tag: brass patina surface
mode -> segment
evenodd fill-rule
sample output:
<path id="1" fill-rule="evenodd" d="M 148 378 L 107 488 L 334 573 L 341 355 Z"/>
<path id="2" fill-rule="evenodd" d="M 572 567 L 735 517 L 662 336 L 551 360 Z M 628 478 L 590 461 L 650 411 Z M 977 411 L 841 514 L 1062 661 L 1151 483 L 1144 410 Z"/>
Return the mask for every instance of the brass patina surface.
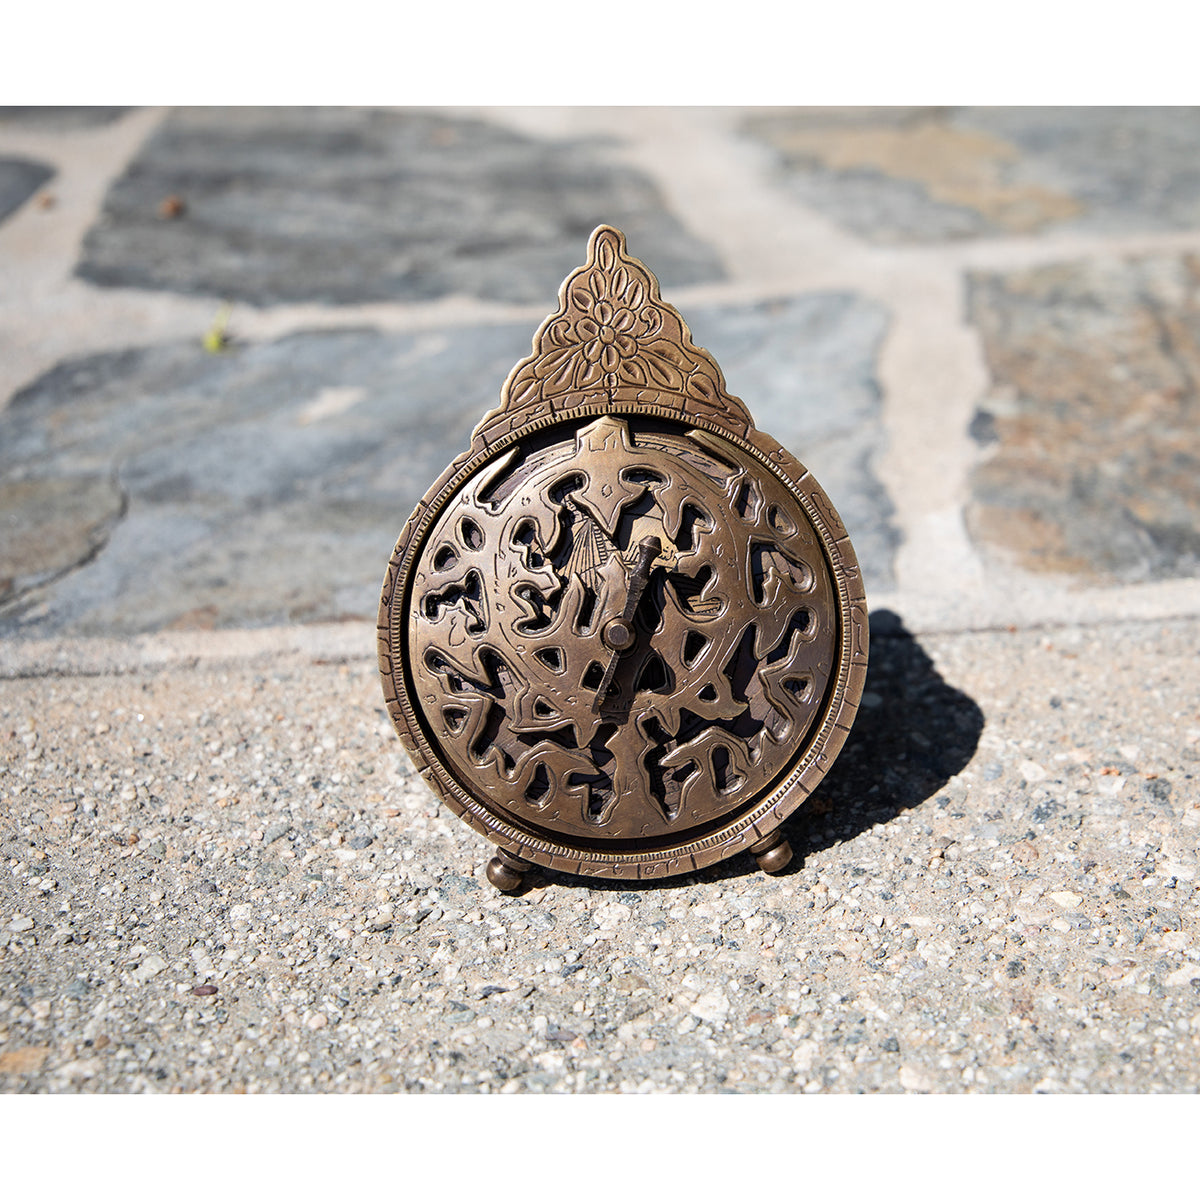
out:
<path id="1" fill-rule="evenodd" d="M 766 871 L 782 870 L 792 855 L 779 827 L 822 779 L 845 741 L 861 695 L 867 662 L 867 608 L 853 548 L 829 499 L 805 468 L 753 422 L 641 263 L 629 256 L 619 231 L 601 226 L 591 237 L 588 262 L 564 282 L 559 311 L 546 320 L 465 453 L 435 482 L 408 522 L 390 562 L 380 604 L 380 665 L 389 713 L 423 776 L 456 812 L 501 848 L 487 874 L 500 889 L 516 888 L 531 862 L 568 872 L 618 878 L 650 878 L 690 871 L 749 848 Z"/>

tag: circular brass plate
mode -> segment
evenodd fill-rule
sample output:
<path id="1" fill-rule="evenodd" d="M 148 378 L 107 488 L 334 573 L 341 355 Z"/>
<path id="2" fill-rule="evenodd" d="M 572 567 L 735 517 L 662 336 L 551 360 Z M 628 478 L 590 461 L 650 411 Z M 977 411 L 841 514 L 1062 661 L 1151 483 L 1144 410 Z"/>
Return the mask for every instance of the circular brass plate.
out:
<path id="1" fill-rule="evenodd" d="M 836 512 L 810 474 L 772 439 L 752 429 L 745 438 L 724 426 L 652 404 L 606 402 L 548 414 L 459 459 L 427 493 L 396 545 L 380 601 L 380 666 L 390 715 L 428 783 L 468 823 L 517 857 L 571 873 L 616 878 L 651 878 L 692 871 L 768 838 L 819 783 L 846 739 L 861 694 L 866 669 L 866 610 L 857 563 Z M 634 629 L 631 645 L 614 651 L 603 630 L 623 619 Z"/>

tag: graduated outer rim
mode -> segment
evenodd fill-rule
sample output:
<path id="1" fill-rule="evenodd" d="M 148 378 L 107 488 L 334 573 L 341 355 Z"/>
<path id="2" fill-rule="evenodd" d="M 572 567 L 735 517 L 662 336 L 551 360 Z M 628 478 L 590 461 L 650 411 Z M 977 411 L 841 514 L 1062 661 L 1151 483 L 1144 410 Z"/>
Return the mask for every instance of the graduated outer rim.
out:
<path id="1" fill-rule="evenodd" d="M 705 418 L 652 404 L 603 401 L 545 415 L 482 446 L 475 445 L 448 467 L 417 505 L 395 547 L 382 590 L 378 627 L 379 663 L 387 707 L 401 739 L 426 783 L 471 827 L 517 857 L 565 873 L 623 879 L 658 878 L 694 871 L 746 849 L 772 833 L 807 797 L 829 770 L 848 736 L 864 686 L 867 662 L 867 609 L 857 560 L 836 510 L 811 474 L 770 436 L 751 428 L 748 440 Z M 624 853 L 570 845 L 524 830 L 462 786 L 437 755 L 424 732 L 406 680 L 404 652 L 411 574 L 429 528 L 462 486 L 478 469 L 533 432 L 586 417 L 621 414 L 662 419 L 687 428 L 700 429 L 737 447 L 781 480 L 797 499 L 817 533 L 835 588 L 838 602 L 837 663 L 819 723 L 791 768 L 753 807 L 714 832 L 671 845 Z"/>

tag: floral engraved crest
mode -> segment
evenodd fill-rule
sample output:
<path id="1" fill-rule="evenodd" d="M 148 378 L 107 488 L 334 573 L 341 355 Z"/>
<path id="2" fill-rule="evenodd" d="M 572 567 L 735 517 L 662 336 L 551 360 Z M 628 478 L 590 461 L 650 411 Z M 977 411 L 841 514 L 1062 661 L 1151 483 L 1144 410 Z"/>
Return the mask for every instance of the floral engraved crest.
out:
<path id="1" fill-rule="evenodd" d="M 740 417 L 745 407 L 727 392 L 721 369 L 709 353 L 694 345 L 689 329 L 678 312 L 661 298 L 658 281 L 641 262 L 627 254 L 624 234 L 609 226 L 599 226 L 590 237 L 588 261 L 565 280 L 560 293 L 560 308 L 539 329 L 533 340 L 533 353 L 516 366 L 504 386 L 498 416 L 529 407 L 544 405 L 571 394 L 607 394 L 611 401 L 659 392 L 663 403 L 700 412 L 734 409 Z"/>

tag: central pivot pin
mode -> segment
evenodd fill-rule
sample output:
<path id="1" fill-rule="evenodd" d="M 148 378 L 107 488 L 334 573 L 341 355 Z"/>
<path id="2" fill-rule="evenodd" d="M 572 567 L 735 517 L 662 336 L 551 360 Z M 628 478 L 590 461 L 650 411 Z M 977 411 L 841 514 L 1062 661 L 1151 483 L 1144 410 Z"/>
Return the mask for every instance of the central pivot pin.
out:
<path id="1" fill-rule="evenodd" d="M 632 643 L 634 636 L 633 628 L 630 622 L 622 618 L 614 618 L 603 629 L 601 635 L 604 642 L 611 650 L 624 650 Z"/>

